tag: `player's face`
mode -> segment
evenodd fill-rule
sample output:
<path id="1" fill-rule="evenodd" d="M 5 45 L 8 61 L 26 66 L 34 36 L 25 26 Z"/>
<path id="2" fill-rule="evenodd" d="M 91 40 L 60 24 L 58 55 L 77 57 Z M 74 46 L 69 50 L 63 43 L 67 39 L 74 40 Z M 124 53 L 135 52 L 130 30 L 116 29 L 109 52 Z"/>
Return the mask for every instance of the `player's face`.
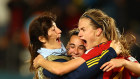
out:
<path id="1" fill-rule="evenodd" d="M 84 51 L 86 50 L 84 46 L 84 42 L 76 35 L 73 35 L 73 37 L 72 35 L 68 44 L 69 49 L 67 53 L 69 55 L 73 57 L 71 58 L 78 57 L 79 57 L 86 52 Z"/>
<path id="2" fill-rule="evenodd" d="M 59 46 L 57 47 L 61 46 L 61 42 L 60 39 L 61 35 L 61 31 L 56 25 L 54 21 L 52 25 L 52 26 L 48 31 L 48 42 L 52 42 L 56 44 L 53 45 Z"/>
<path id="3" fill-rule="evenodd" d="M 93 26 L 91 24 L 89 19 L 85 18 L 81 18 L 79 21 L 78 25 L 79 31 L 80 31 L 78 35 L 80 38 L 81 39 L 85 42 L 84 45 L 88 51 L 89 48 L 90 49 L 95 46 L 96 40 L 95 42 L 96 38 L 96 29 L 93 29 Z"/>

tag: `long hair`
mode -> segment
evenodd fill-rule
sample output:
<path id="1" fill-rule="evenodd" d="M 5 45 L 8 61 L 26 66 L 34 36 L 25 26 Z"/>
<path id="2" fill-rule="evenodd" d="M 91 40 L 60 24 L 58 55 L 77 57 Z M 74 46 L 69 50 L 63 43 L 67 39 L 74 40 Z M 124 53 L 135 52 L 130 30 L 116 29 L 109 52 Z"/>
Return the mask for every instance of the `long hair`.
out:
<path id="1" fill-rule="evenodd" d="M 130 46 L 135 42 L 130 40 L 129 41 L 127 40 L 125 35 L 121 35 L 116 27 L 116 24 L 114 19 L 110 17 L 106 14 L 100 10 L 98 9 L 90 9 L 86 11 L 80 18 L 86 18 L 90 20 L 91 24 L 93 27 L 93 28 L 97 29 L 95 28 L 101 28 L 103 30 L 103 34 L 107 39 L 108 40 L 113 40 L 120 41 L 122 45 L 122 51 L 121 55 L 125 56 L 126 57 L 128 56 L 130 52 L 129 49 L 130 51 Z M 133 40 L 135 40 L 135 37 L 132 35 L 130 35 Z"/>
<path id="2" fill-rule="evenodd" d="M 38 40 L 39 36 L 42 36 L 46 38 L 47 41 L 48 37 L 48 31 L 50 27 L 51 29 L 53 20 L 55 23 L 56 17 L 52 12 L 45 12 L 43 13 L 39 16 L 34 19 L 30 24 L 29 29 L 29 33 L 30 43 L 28 47 L 28 48 L 30 52 L 31 57 L 30 62 L 30 68 L 29 69 L 31 72 L 35 70 L 35 68 L 33 66 L 33 61 L 38 54 L 37 51 L 39 48 L 43 47 L 43 43 Z"/>

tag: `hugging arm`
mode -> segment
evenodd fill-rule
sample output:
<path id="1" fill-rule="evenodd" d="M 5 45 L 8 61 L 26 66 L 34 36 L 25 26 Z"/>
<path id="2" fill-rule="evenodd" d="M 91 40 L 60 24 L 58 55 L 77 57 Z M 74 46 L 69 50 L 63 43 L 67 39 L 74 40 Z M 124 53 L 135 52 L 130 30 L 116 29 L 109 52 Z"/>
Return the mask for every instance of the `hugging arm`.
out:
<path id="1" fill-rule="evenodd" d="M 34 66 L 36 67 L 41 66 L 51 72 L 57 75 L 63 75 L 72 71 L 79 67 L 81 64 L 85 62 L 85 60 L 84 59 L 80 57 L 66 62 L 57 62 L 45 60 L 40 54 L 34 61 Z"/>
<path id="2" fill-rule="evenodd" d="M 79 67 L 75 70 L 71 72 L 64 77 L 64 79 L 90 79 L 92 77 L 97 75 L 97 74 L 102 72 L 103 71 L 99 68 L 103 65 L 102 64 L 112 59 L 113 57 L 114 59 L 117 55 L 113 48 L 109 48 L 108 50 L 103 51 L 101 55 L 94 57 L 90 59 L 85 62 Z"/>
<path id="3" fill-rule="evenodd" d="M 94 76 L 103 70 L 100 70 L 100 67 L 103 63 L 108 61 L 113 58 L 117 56 L 117 55 L 113 48 L 109 48 L 108 50 L 103 51 L 103 53 L 101 55 L 94 57 L 89 60 L 85 62 L 81 65 L 75 70 L 63 76 L 64 79 L 78 79 L 76 78 L 81 79 L 88 79 L 92 77 L 90 76 Z M 49 76 L 52 78 L 56 77 L 57 76 L 44 69 L 43 71 L 45 72 L 43 72 L 45 76 L 51 75 Z M 61 70 L 58 71 L 64 70 L 63 69 L 62 67 Z M 86 75 L 88 76 L 85 76 Z"/>
<path id="4" fill-rule="evenodd" d="M 123 59 L 114 59 L 110 60 L 109 62 L 107 62 L 101 66 L 101 69 L 103 69 L 103 71 L 107 71 L 107 72 L 113 69 L 114 68 L 123 66 L 135 74 L 139 76 L 140 76 L 140 64 L 137 62 L 127 61 L 129 60 Z M 131 56 L 131 58 L 132 58 L 132 57 Z M 135 60 L 135 59 L 134 58 L 134 60 Z"/>
<path id="5" fill-rule="evenodd" d="M 76 69 L 87 60 L 83 60 L 85 59 L 81 57 L 68 61 L 69 62 L 58 62 L 48 61 L 44 59 L 41 55 L 40 55 L 36 57 L 34 61 L 34 63 L 33 63 L 36 68 L 39 66 L 41 66 L 51 72 L 58 75 L 63 75 L 72 71 Z M 111 50 L 109 52 L 113 51 L 112 52 L 114 53 L 110 53 L 109 56 L 113 55 L 117 56 L 118 52 L 117 55 L 115 51 L 111 46 L 108 50 Z M 92 58 L 96 57 L 93 55 L 97 52 L 96 51 L 95 52 L 93 48 L 93 53 L 92 50 L 90 54 L 85 54 L 87 55 L 91 55 L 91 54 L 94 56 Z M 109 54 L 104 54 L 107 55 Z M 109 57 L 112 58 L 114 57 Z M 106 60 L 105 62 L 107 62 Z"/>
<path id="6" fill-rule="evenodd" d="M 94 57 L 91 59 L 85 62 L 81 65 L 75 70 L 71 72 L 70 71 L 67 72 L 70 72 L 69 74 L 63 73 L 64 74 L 60 73 L 58 74 L 58 73 L 50 71 L 50 72 L 49 71 L 48 69 L 48 71 L 44 69 L 46 72 L 46 74 L 44 74 L 46 77 L 48 72 L 49 74 L 51 72 L 58 75 L 60 75 L 67 74 L 63 76 L 65 77 L 64 78 L 66 79 L 69 78 L 67 79 L 72 78 L 70 79 L 77 78 L 84 78 L 87 73 L 89 75 L 84 79 L 87 79 L 89 77 L 90 79 L 91 76 L 95 75 L 101 71 L 103 70 L 100 70 L 100 67 L 103 63 L 108 61 L 113 58 L 117 56 L 117 55 L 113 48 L 108 48 L 110 49 L 106 50 L 100 55 L 96 57 Z M 59 72 L 62 72 L 64 68 L 64 66 L 62 66 L 61 68 L 60 66 Z M 67 62 L 62 62 L 64 63 L 60 63 L 62 64 L 66 63 Z M 71 64 L 74 66 L 76 65 Z M 55 65 L 57 63 L 56 61 Z M 54 68 L 54 69 L 58 69 L 56 68 Z M 68 67 L 67 64 L 66 66 Z M 70 67 L 69 69 L 71 70 Z M 57 62 L 59 63 L 61 62 Z M 52 67 L 53 69 L 53 65 Z M 96 69 L 96 73 L 95 71 Z M 52 77 L 54 77 L 53 75 Z M 94 62 L 95 61 L 97 62 Z M 93 73 L 94 71 L 94 74 Z"/>
<path id="7" fill-rule="evenodd" d="M 140 76 L 140 64 L 138 63 L 132 62 L 127 60 L 123 60 L 125 61 L 124 66 L 126 68 L 135 74 L 139 76 Z"/>

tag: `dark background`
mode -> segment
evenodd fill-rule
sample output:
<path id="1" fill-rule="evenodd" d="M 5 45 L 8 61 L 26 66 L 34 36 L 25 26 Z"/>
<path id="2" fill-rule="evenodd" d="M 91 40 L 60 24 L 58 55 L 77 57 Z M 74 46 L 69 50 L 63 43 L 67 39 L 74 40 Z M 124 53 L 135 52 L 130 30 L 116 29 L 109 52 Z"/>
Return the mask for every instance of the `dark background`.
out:
<path id="1" fill-rule="evenodd" d="M 62 39 L 60 39 L 64 42 L 65 46 L 68 40 L 66 37 L 67 32 L 73 28 L 76 27 L 80 16 L 87 10 L 91 8 L 95 8 L 103 10 L 103 11 L 116 20 L 117 26 L 121 32 L 122 33 L 126 33 L 130 32 L 136 36 L 137 40 L 136 39 L 137 44 L 133 46 L 131 55 L 134 57 L 140 62 L 140 11 L 140 0 L 0 0 L 0 79 L 32 79 L 33 75 L 29 71 L 29 65 L 28 61 L 30 57 L 29 53 L 27 49 L 28 43 L 28 28 L 29 24 L 34 17 L 39 15 L 42 11 L 48 10 L 52 10 L 57 14 L 58 18 L 56 22 L 58 27 L 62 30 Z"/>

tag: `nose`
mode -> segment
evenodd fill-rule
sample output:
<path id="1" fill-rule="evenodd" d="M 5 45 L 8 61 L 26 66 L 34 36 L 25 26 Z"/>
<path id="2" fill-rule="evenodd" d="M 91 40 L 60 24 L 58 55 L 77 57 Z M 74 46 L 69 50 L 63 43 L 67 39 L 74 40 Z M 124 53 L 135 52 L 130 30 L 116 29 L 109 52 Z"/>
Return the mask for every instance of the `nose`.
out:
<path id="1" fill-rule="evenodd" d="M 78 36 L 81 37 L 82 37 L 82 35 L 81 31 L 79 31 Z"/>
<path id="2" fill-rule="evenodd" d="M 78 49 L 76 47 L 74 50 L 74 54 L 77 55 L 78 53 Z"/>
<path id="3" fill-rule="evenodd" d="M 60 34 L 63 32 L 57 27 L 57 33 Z"/>

